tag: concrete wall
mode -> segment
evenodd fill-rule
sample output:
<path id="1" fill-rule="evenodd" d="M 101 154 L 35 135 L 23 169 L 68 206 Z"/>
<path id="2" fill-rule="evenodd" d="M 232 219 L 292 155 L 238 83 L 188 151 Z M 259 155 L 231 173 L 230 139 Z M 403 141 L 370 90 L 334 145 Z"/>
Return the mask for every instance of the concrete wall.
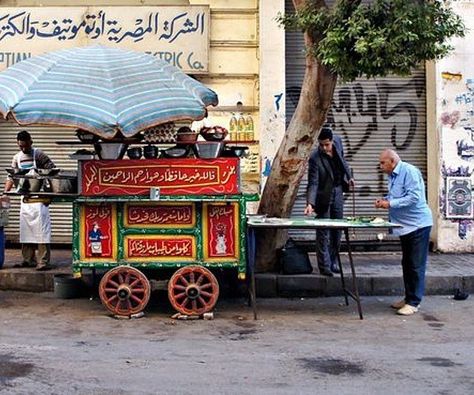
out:
<path id="1" fill-rule="evenodd" d="M 275 18 L 279 12 L 284 12 L 285 0 L 260 0 L 260 123 L 260 139 L 266 143 L 261 145 L 261 163 L 262 187 L 267 179 L 273 159 L 278 149 L 285 132 L 285 30 L 277 25 Z"/>
<path id="2" fill-rule="evenodd" d="M 429 135 L 440 143 L 429 155 L 437 155 L 438 163 L 431 162 L 435 168 L 430 170 L 437 172 L 438 205 L 433 213 L 437 219 L 436 240 L 438 249 L 444 252 L 474 252 L 474 239 L 472 197 L 474 158 L 474 67 L 474 48 L 472 44 L 474 37 L 474 2 L 470 1 L 451 2 L 454 11 L 463 18 L 468 31 L 465 38 L 453 40 L 455 51 L 448 57 L 436 63 L 434 71 L 434 77 L 436 81 L 436 126 L 435 131 L 429 131 Z"/>

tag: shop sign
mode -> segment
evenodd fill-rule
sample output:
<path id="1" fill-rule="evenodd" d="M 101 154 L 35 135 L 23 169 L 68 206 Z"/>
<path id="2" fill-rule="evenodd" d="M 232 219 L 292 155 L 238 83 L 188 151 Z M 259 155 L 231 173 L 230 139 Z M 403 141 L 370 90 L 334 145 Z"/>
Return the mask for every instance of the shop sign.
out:
<path id="1" fill-rule="evenodd" d="M 195 74 L 208 72 L 210 11 L 208 6 L 187 6 L 129 7 L 6 7 L 0 7 L 0 70 L 32 56 L 56 50 L 96 44 L 148 53 L 169 63 L 188 73 Z"/>
<path id="2" fill-rule="evenodd" d="M 196 222 L 195 207 L 194 203 L 156 203 L 152 205 L 148 204 L 135 204 L 126 204 L 125 217 L 125 227 L 136 228 L 194 228 Z"/>
<path id="3" fill-rule="evenodd" d="M 239 236 L 238 207 L 238 203 L 229 203 L 231 204 L 221 203 L 211 204 L 205 203 L 203 212 L 204 222 L 204 259 L 214 261 L 234 259 L 238 259 L 239 243 Z"/>
<path id="4" fill-rule="evenodd" d="M 210 160 L 190 159 L 128 160 L 119 161 L 105 160 L 81 161 L 81 194 L 85 196 L 91 196 L 150 195 L 150 188 L 159 188 L 161 195 L 207 194 L 211 195 L 222 194 L 239 194 L 239 165 L 238 158 L 221 158 Z"/>
<path id="5" fill-rule="evenodd" d="M 196 242 L 194 236 L 182 235 L 131 235 L 125 237 L 125 258 L 129 260 L 165 262 L 167 261 L 178 262 L 188 262 L 196 259 Z"/>

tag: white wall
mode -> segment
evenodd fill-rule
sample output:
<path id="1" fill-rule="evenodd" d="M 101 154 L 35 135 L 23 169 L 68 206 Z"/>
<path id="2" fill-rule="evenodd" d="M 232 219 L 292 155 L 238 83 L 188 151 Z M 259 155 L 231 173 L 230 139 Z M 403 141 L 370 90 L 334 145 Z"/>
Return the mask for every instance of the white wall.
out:
<path id="1" fill-rule="evenodd" d="M 436 85 L 436 136 L 439 141 L 439 176 L 438 187 L 439 195 L 438 212 L 432 213 L 438 218 L 437 235 L 437 245 L 439 250 L 445 252 L 474 252 L 474 227 L 472 201 L 472 189 L 474 184 L 474 48 L 472 44 L 474 40 L 474 1 L 458 1 L 452 3 L 453 10 L 464 19 L 467 30 L 465 38 L 452 40 L 455 49 L 450 56 L 436 63 L 435 71 Z M 460 177 L 455 180 L 449 177 Z M 458 192 L 450 194 L 453 190 Z"/>
<path id="2" fill-rule="evenodd" d="M 261 160 L 262 188 L 267 178 L 269 169 L 285 132 L 285 32 L 283 28 L 279 27 L 275 19 L 279 11 L 283 13 L 285 4 L 284 0 L 260 0 L 259 4 L 260 30 L 260 94 L 260 148 Z"/>

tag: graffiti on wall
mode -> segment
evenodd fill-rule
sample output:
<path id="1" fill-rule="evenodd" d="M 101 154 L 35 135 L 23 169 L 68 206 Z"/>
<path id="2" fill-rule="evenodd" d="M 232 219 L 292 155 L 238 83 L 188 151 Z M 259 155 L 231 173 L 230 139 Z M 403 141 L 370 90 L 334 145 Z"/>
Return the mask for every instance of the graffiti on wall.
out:
<path id="1" fill-rule="evenodd" d="M 441 171 L 443 181 L 440 189 L 439 200 L 440 213 L 443 218 L 457 224 L 458 230 L 458 237 L 462 240 L 466 240 L 468 232 L 472 230 L 474 217 L 472 195 L 472 164 L 474 160 L 474 79 L 469 78 L 465 79 L 461 73 L 444 71 L 441 74 L 443 88 L 445 92 L 444 97 L 441 102 L 442 111 L 440 117 L 440 122 L 443 133 L 443 157 L 444 161 Z M 451 93 L 452 100 L 448 99 Z"/>
<path id="2" fill-rule="evenodd" d="M 407 80 L 400 81 L 378 82 L 373 86 L 365 86 L 359 82 L 342 86 L 336 90 L 331 107 L 326 120 L 343 139 L 345 156 L 352 168 L 357 162 L 359 168 L 363 167 L 374 170 L 368 175 L 355 174 L 356 181 L 356 194 L 369 200 L 374 199 L 385 193 L 386 189 L 386 184 L 383 173 L 379 170 L 378 153 L 374 148 L 374 142 L 381 142 L 380 149 L 387 148 L 392 148 L 400 152 L 403 157 L 403 152 L 413 148 L 413 144 L 419 133 L 423 132 L 424 114 L 416 100 L 425 93 L 424 79 L 417 75 Z M 287 89 L 287 98 L 290 105 L 297 105 L 301 88 L 293 86 Z M 302 190 L 299 195 L 303 194 Z"/>

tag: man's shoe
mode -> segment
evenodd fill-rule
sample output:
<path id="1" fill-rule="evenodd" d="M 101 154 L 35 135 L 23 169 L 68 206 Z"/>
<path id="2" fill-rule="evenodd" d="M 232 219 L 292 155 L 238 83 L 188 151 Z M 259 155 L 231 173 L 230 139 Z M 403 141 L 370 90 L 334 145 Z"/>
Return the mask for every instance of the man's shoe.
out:
<path id="1" fill-rule="evenodd" d="M 48 264 L 42 263 L 40 263 L 36 265 L 36 270 L 39 271 L 46 271 L 52 269 L 52 267 Z"/>
<path id="2" fill-rule="evenodd" d="M 407 316 L 412 315 L 418 311 L 418 307 L 417 307 L 407 304 L 406 303 L 403 307 L 398 310 L 397 309 L 397 314 Z"/>
<path id="3" fill-rule="evenodd" d="M 319 270 L 321 275 L 329 277 L 333 277 L 333 272 L 328 268 L 320 268 Z"/>
<path id="4" fill-rule="evenodd" d="M 341 273 L 340 269 L 338 265 L 334 264 L 335 265 L 331 265 L 330 269 L 332 273 L 339 274 Z"/>
<path id="5" fill-rule="evenodd" d="M 406 305 L 405 299 L 403 299 L 392 303 L 390 307 L 391 307 L 398 310 L 402 308 L 402 307 Z"/>

